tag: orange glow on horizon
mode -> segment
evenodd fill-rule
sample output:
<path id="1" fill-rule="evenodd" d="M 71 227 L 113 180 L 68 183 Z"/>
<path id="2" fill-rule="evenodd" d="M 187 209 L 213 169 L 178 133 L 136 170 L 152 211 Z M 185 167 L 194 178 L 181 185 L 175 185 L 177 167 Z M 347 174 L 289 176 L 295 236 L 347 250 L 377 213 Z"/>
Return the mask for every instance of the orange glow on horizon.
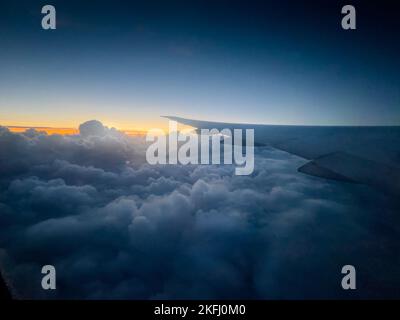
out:
<path id="1" fill-rule="evenodd" d="M 6 121 L 0 119 L 0 125 L 8 128 L 14 132 L 23 132 L 27 129 L 33 128 L 39 131 L 45 131 L 51 134 L 54 130 L 54 133 L 67 134 L 74 134 L 79 133 L 78 124 L 84 123 L 86 121 L 74 121 L 73 123 L 69 122 L 64 123 L 62 122 L 52 122 L 46 121 L 41 123 L 36 121 L 35 122 L 27 121 Z M 133 134 L 139 132 L 141 133 L 146 132 L 154 128 L 160 129 L 166 132 L 168 131 L 168 120 L 141 122 L 140 121 L 140 125 L 128 123 L 129 122 L 109 121 L 104 121 L 99 119 L 103 124 L 105 126 L 109 128 L 114 128 L 120 131 Z"/>
<path id="2" fill-rule="evenodd" d="M 169 126 L 168 119 L 157 116 L 139 117 L 133 120 L 129 117 L 112 117 L 101 114 L 95 115 L 84 115 L 72 118 L 66 117 L 59 119 L 58 117 L 48 116 L 41 116 L 40 121 L 35 117 L 27 115 L 23 117 L 14 117 L 9 116 L 6 118 L 0 116 L 0 126 L 8 127 L 13 132 L 24 132 L 28 129 L 33 128 L 39 131 L 43 131 L 49 134 L 55 134 L 68 135 L 79 134 L 79 125 L 89 120 L 96 119 L 103 123 L 107 128 L 114 128 L 130 136 L 145 135 L 150 129 L 160 129 L 168 135 Z M 190 127 L 182 125 L 178 125 L 178 129 L 181 131 Z"/>
<path id="3" fill-rule="evenodd" d="M 79 134 L 79 129 L 75 127 L 59 126 L 41 126 L 21 124 L 22 125 L 9 124 L 0 123 L 0 127 L 2 125 L 7 128 L 12 132 L 18 133 L 22 133 L 29 129 L 36 129 L 34 130 L 45 132 L 49 135 L 55 134 L 64 135 L 74 135 Z M 150 123 L 146 123 L 146 126 L 142 121 L 140 127 L 136 127 L 127 129 L 127 125 L 123 126 L 122 124 L 118 125 L 120 123 L 102 123 L 109 128 L 114 128 L 124 133 L 129 136 L 145 136 L 149 130 L 158 129 L 162 130 L 166 134 L 168 134 L 168 120 L 162 120 L 160 121 L 155 121 L 152 126 Z M 192 130 L 193 128 L 183 125 L 178 125 L 179 131 L 187 132 Z"/>
<path id="4" fill-rule="evenodd" d="M 75 128 L 64 128 L 42 127 L 31 127 L 11 126 L 6 126 L 11 132 L 20 133 L 22 133 L 29 129 L 34 129 L 38 131 L 46 132 L 49 135 L 55 134 L 64 135 L 74 135 L 79 134 L 79 130 Z M 139 136 L 146 135 L 147 131 L 135 130 L 119 130 L 129 136 Z"/>
<path id="5" fill-rule="evenodd" d="M 45 132 L 50 135 L 53 134 L 68 135 L 72 135 L 77 134 L 80 132 L 76 129 L 72 128 L 62 128 L 42 127 L 31 127 L 11 126 L 7 126 L 8 129 L 12 132 L 18 133 L 22 133 L 29 129 L 36 129 L 34 130 Z"/>

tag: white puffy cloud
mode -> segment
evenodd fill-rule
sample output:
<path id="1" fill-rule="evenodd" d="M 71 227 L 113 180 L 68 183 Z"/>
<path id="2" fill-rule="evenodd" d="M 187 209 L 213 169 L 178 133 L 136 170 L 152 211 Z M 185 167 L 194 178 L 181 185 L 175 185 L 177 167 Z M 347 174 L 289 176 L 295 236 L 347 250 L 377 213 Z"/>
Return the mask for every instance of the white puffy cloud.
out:
<path id="1" fill-rule="evenodd" d="M 73 136 L 48 135 L 32 130 L 19 135 L 0 127 L 0 233 L 1 261 L 17 296 L 33 298 L 113 298 L 128 299 L 183 298 L 323 298 L 350 297 L 348 293 L 340 289 L 341 265 L 356 264 L 360 274 L 359 289 L 351 297 L 395 297 L 400 280 L 398 273 L 398 203 L 361 185 L 344 184 L 306 176 L 296 171 L 304 160 L 270 148 L 261 148 L 256 151 L 255 172 L 250 176 L 235 176 L 233 166 L 211 166 L 149 165 L 144 162 L 145 144 L 143 140 L 127 136 L 96 121 L 90 121 L 80 126 L 80 134 Z M 40 268 L 46 264 L 52 264 L 57 268 L 58 288 L 55 292 L 42 291 Z"/>

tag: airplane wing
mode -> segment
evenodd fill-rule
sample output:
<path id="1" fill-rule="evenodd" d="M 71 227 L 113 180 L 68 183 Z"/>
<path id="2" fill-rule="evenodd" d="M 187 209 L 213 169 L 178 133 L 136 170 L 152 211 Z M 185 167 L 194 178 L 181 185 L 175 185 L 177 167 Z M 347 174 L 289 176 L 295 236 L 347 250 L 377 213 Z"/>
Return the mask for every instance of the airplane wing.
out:
<path id="1" fill-rule="evenodd" d="M 391 194 L 400 195 L 400 126 L 304 126 L 282 125 L 240 124 L 194 120 L 170 116 L 165 117 L 169 119 L 199 129 L 254 129 L 255 146 L 267 145 L 296 155 L 311 161 L 298 169 L 299 172 L 315 176 L 343 181 L 367 184 Z"/>

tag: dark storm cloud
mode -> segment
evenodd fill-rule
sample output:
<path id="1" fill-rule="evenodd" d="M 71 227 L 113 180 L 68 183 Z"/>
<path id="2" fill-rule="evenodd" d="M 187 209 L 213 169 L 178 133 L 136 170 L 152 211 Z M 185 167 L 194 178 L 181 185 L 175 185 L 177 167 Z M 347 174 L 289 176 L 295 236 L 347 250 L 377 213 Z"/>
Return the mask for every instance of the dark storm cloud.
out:
<path id="1" fill-rule="evenodd" d="M 293 298 L 347 297 L 339 288 L 341 265 L 356 264 L 369 285 L 356 293 L 362 297 L 385 295 L 393 296 L 400 281 L 395 268 L 400 263 L 395 255 L 398 245 L 388 240 L 397 238 L 394 212 L 387 203 L 385 196 L 372 193 L 367 187 L 342 184 L 304 176 L 295 171 L 305 160 L 268 148 L 257 149 L 255 174 L 245 177 L 235 176 L 232 166 L 149 166 L 144 161 L 145 141 L 126 136 L 95 121 L 80 125 L 80 136 L 51 136 L 32 130 L 19 135 L 0 127 L 0 166 L 1 170 L 0 217 L 1 228 L 0 239 L 2 266 L 16 294 L 21 297 L 38 298 Z M 40 289 L 40 269 L 45 263 L 56 266 L 58 279 L 56 292 L 48 292 Z M 375 214 L 381 207 L 386 207 L 384 220 Z"/>

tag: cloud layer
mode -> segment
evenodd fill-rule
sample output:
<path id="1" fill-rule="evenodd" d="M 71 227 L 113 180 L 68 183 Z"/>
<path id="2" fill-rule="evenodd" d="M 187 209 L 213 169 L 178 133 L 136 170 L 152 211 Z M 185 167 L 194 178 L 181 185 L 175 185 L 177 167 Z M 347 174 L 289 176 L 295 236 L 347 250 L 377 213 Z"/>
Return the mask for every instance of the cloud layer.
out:
<path id="1" fill-rule="evenodd" d="M 196 166 L 164 165 L 152 166 L 145 163 L 145 142 L 139 138 L 129 137 L 96 121 L 90 121 L 80 126 L 80 134 L 75 136 L 49 135 L 33 130 L 17 135 L 0 126 L 0 262 L 15 295 L 26 298 L 140 299 L 225 298 L 274 299 L 400 297 L 398 203 L 364 186 L 333 182 L 303 175 L 295 170 L 305 162 L 287 153 L 268 148 L 261 148 L 256 151 L 255 172 L 250 176 L 235 176 L 233 166 Z M 342 265 L 351 264 L 357 268 L 358 290 L 354 292 L 343 291 L 340 286 Z M 47 264 L 55 265 L 57 272 L 57 291 L 41 290 L 41 267 Z"/>

